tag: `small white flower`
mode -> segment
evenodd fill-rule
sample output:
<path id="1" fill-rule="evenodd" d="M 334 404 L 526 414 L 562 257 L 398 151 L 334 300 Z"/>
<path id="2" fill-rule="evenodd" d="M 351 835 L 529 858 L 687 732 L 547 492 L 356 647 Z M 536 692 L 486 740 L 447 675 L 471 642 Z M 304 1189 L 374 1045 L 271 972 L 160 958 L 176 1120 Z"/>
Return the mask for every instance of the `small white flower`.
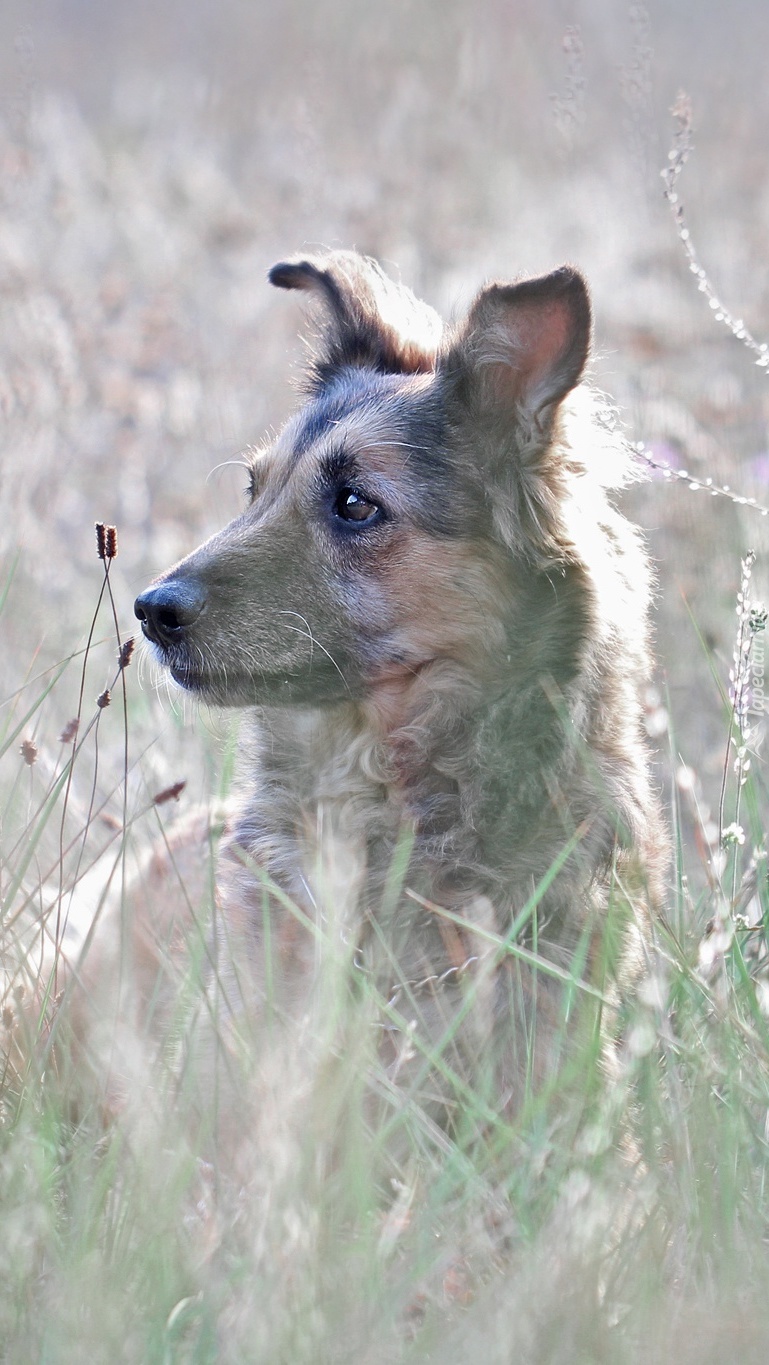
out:
<path id="1" fill-rule="evenodd" d="M 734 822 L 723 830 L 722 841 L 724 845 L 733 844 L 741 846 L 745 844 L 745 833 L 742 827 L 738 823 Z"/>

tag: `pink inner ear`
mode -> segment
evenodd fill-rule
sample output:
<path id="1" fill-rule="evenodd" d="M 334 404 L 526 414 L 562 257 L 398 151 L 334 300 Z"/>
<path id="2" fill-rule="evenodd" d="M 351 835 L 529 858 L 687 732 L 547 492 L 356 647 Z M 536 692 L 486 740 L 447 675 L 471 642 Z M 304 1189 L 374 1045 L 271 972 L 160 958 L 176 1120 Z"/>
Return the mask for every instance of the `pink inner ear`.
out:
<path id="1" fill-rule="evenodd" d="M 573 337 L 574 321 L 570 307 L 564 299 L 517 309 L 513 327 L 514 364 L 527 388 L 536 387 L 546 382 L 565 357 Z"/>
<path id="2" fill-rule="evenodd" d="M 578 325 L 568 299 L 562 298 L 518 304 L 505 310 L 504 326 L 507 342 L 507 353 L 504 364 L 495 366 L 495 382 L 509 399 L 527 408 L 535 410 L 564 396 L 579 379 L 584 359 L 584 349 L 578 345 Z"/>
<path id="3" fill-rule="evenodd" d="M 469 342 L 485 378 L 486 395 L 492 403 L 527 409 L 533 413 L 560 400 L 579 382 L 587 357 L 590 338 L 590 306 L 584 283 L 576 273 L 564 268 L 550 276 L 510 286 L 492 286 L 481 295 L 470 315 Z"/>

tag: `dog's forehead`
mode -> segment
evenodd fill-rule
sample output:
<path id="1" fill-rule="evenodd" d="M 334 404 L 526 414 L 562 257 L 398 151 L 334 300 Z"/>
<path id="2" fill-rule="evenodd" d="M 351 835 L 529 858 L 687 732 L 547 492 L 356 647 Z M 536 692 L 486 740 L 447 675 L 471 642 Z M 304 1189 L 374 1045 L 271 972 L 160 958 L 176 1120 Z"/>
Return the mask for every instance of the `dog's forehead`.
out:
<path id="1" fill-rule="evenodd" d="M 474 476 L 471 462 L 457 460 L 452 452 L 440 387 L 433 375 L 389 375 L 368 371 L 351 371 L 308 402 L 286 425 L 265 456 L 260 484 L 260 506 L 276 501 L 282 505 L 304 504 L 306 494 L 335 479 L 353 478 L 389 507 L 435 535 L 454 537 L 483 532 L 485 503 Z"/>
<path id="2" fill-rule="evenodd" d="M 438 536 L 466 536 L 478 528 L 479 495 L 471 464 L 456 459 L 452 451 L 440 386 L 433 374 L 393 375 L 364 370 L 350 370 L 312 399 L 286 424 L 267 456 L 262 494 L 289 499 L 334 478 L 360 479 L 376 499 L 378 493 L 389 508 L 407 514 L 411 520 Z"/>
<path id="3" fill-rule="evenodd" d="M 369 449 L 394 449 L 415 444 L 415 433 L 424 431 L 426 424 L 435 426 L 435 422 L 429 422 L 431 376 L 389 375 L 352 369 L 321 394 L 311 400 L 290 421 L 281 435 L 279 446 L 285 473 L 304 462 L 303 457 L 334 445 L 360 452 Z"/>

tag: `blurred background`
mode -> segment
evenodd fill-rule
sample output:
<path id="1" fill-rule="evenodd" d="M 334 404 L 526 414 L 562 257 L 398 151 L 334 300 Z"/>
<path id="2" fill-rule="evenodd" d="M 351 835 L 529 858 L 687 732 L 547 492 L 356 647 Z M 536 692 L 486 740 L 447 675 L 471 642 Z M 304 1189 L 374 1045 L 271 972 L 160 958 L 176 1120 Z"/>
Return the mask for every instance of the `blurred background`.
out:
<path id="1" fill-rule="evenodd" d="M 447 316 L 461 309 L 484 278 L 547 270 L 567 259 L 584 269 L 592 282 L 596 320 L 595 381 L 616 400 L 629 435 L 672 464 L 769 503 L 768 380 L 749 352 L 716 321 L 689 268 L 661 189 L 675 125 L 670 109 L 682 89 L 693 102 L 694 149 L 679 184 L 690 231 L 719 295 L 759 338 L 769 337 L 769 175 L 767 164 L 769 9 L 761 0 L 655 0 L 645 5 L 606 0 L 286 0 L 280 5 L 260 0 L 4 0 L 0 17 L 0 591 L 8 591 L 1 620 L 0 690 L 4 719 L 23 714 L 22 685 L 83 645 L 102 578 L 92 533 L 96 519 L 118 525 L 121 549 L 111 574 L 123 636 L 133 632 L 132 601 L 146 581 L 240 509 L 243 471 L 222 464 L 285 418 L 293 403 L 291 380 L 301 360 L 302 307 L 265 284 L 270 263 L 305 246 L 353 246 L 376 257 Z M 769 592 L 767 519 L 720 498 L 654 477 L 625 496 L 626 508 L 643 526 L 658 568 L 658 682 L 648 699 L 650 729 L 659 747 L 661 783 L 682 767 L 681 787 L 711 810 L 716 807 L 728 725 L 717 681 L 728 687 L 741 554 L 756 548 L 755 594 Z M 197 796 L 211 783 L 207 716 L 193 741 L 185 716 L 132 670 L 130 685 L 132 755 L 150 785 L 186 778 Z M 34 741 L 51 752 L 76 703 L 80 675 L 74 667 L 34 718 Z M 88 705 L 114 671 L 114 638 L 103 616 L 96 637 L 108 640 L 87 695 Z M 107 758 L 123 744 L 117 718 L 101 732 Z"/>

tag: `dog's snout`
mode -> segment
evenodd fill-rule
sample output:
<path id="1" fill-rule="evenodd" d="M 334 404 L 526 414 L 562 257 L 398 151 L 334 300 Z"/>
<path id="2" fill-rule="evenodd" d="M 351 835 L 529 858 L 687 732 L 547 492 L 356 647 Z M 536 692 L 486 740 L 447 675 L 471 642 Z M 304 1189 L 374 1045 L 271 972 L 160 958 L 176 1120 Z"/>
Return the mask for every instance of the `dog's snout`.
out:
<path id="1" fill-rule="evenodd" d="M 155 586 L 151 586 L 136 599 L 134 606 L 135 615 L 141 623 L 143 634 L 153 642 L 161 646 L 167 646 L 179 642 L 184 633 L 199 617 L 205 605 L 206 597 L 204 590 L 197 583 L 171 580 Z"/>

